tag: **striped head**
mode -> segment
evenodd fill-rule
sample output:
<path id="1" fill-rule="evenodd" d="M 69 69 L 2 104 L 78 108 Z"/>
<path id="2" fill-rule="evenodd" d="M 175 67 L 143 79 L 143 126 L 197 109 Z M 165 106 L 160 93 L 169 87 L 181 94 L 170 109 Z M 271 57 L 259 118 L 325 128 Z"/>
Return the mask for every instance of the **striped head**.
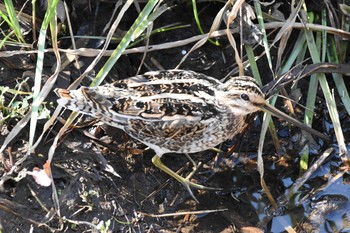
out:
<path id="1" fill-rule="evenodd" d="M 229 107 L 232 112 L 236 115 L 246 115 L 257 111 L 261 111 L 266 104 L 264 97 L 264 95 L 261 90 L 257 83 L 253 78 L 246 76 L 241 76 L 237 77 L 232 77 L 225 82 L 222 86 L 221 99 L 220 97 L 222 103 Z"/>

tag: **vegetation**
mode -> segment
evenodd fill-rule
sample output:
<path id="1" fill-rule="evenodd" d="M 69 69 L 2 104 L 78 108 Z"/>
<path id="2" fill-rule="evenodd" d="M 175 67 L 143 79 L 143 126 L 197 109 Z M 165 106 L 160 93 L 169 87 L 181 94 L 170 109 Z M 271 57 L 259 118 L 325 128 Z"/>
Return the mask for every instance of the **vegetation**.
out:
<path id="1" fill-rule="evenodd" d="M 290 114 L 330 136 L 330 143 L 316 139 L 317 149 L 309 143 L 299 143 L 303 146 L 293 156 L 300 155 L 298 172 L 303 180 L 296 181 L 291 175 L 292 184 L 280 196 L 286 195 L 288 205 L 301 205 L 296 196 L 304 194 L 303 185 L 330 154 L 329 144 L 337 150 L 332 154 L 341 156 L 338 169 L 331 176 L 330 186 L 347 173 L 349 163 L 347 139 L 345 132 L 349 130 L 350 100 L 348 89 L 349 83 L 345 78 L 349 73 L 349 5 L 328 2 L 314 3 L 299 1 L 289 5 L 281 1 L 263 5 L 258 0 L 251 3 L 240 1 L 178 1 L 174 4 L 154 0 L 146 1 L 119 1 L 114 5 L 107 3 L 73 3 L 68 6 L 61 0 L 48 0 L 43 4 L 37 2 L 4 0 L 0 5 L 1 30 L 0 53 L 1 63 L 11 77 L 0 76 L 0 124 L 2 135 L 0 142 L 3 167 L 1 184 L 10 179 L 21 183 L 34 164 L 42 167 L 46 160 L 49 167 L 47 173 L 51 177 L 52 165 L 59 145 L 70 130 L 82 127 L 78 119 L 79 115 L 73 112 L 67 117 L 61 117 L 62 108 L 56 105 L 53 90 L 66 72 L 72 71 L 73 82 L 65 82 L 68 89 L 74 89 L 81 85 L 98 86 L 115 76 L 126 77 L 155 67 L 168 69 L 189 67 L 223 79 L 231 75 L 251 75 L 263 86 L 274 83 L 273 88 L 265 90 L 271 104 L 284 103 Z M 42 208 L 42 217 L 23 215 L 15 210 L 16 202 L 1 196 L 1 210 L 20 218 L 29 225 L 33 224 L 37 229 L 64 230 L 90 229 L 103 232 L 151 229 L 155 223 L 151 221 L 141 224 L 144 215 L 138 205 L 129 208 L 140 212 L 120 214 L 126 218 L 120 221 L 119 216 L 109 215 L 94 222 L 79 220 L 81 211 L 95 211 L 94 200 L 109 196 L 99 186 L 80 187 L 78 195 L 84 207 L 75 208 L 73 213 L 62 209 L 62 190 L 53 184 L 50 207 Z M 294 140 L 292 130 L 287 138 L 290 142 L 281 145 L 277 129 L 281 132 L 286 127 L 272 120 L 270 115 L 264 115 L 258 145 L 257 162 L 262 184 L 275 212 L 282 204 L 275 200 L 277 193 L 269 194 L 269 183 L 265 184 L 264 164 L 262 158 L 266 138 L 270 137 L 277 154 L 290 152 Z M 310 217 L 295 220 L 292 226 L 282 226 L 289 232 L 298 231 L 303 222 L 311 222 Z M 104 25 L 87 31 L 82 35 L 77 34 L 84 28 L 79 17 L 87 18 L 88 27 Z M 125 151 L 130 154 L 139 154 L 136 143 L 127 141 L 124 148 L 136 147 Z M 37 153 L 44 145 L 49 145 L 42 163 L 31 162 L 42 156 Z M 115 211 L 126 208 L 122 205 L 134 199 L 126 194 L 123 204 L 112 202 Z M 19 137 L 24 141 L 25 149 L 17 145 L 14 155 L 9 149 Z M 103 147 L 111 150 L 105 142 L 99 142 L 95 147 L 99 153 L 104 153 Z M 215 52 L 216 61 L 212 62 L 204 55 L 206 51 Z M 108 167 L 99 173 L 110 172 L 113 181 L 116 172 Z M 309 156 L 323 154 L 313 163 Z M 260 226 L 266 230 L 265 219 L 259 219 Z M 106 15 L 111 19 L 107 23 L 99 18 Z M 83 67 L 79 66 L 82 59 L 89 63 Z M 173 230 L 178 223 L 169 222 Z M 128 65 L 124 65 L 124 57 L 128 57 Z M 73 171 L 69 174 L 74 177 L 78 173 Z M 183 12 L 175 17 L 173 12 Z M 165 40 L 160 43 L 153 43 L 161 39 Z M 92 136 L 91 141 L 100 141 Z M 20 135 L 28 129 L 28 134 Z M 271 221 L 272 215 L 265 217 Z M 120 74 L 112 73 L 119 69 Z M 154 61 L 157 56 L 160 60 Z"/>

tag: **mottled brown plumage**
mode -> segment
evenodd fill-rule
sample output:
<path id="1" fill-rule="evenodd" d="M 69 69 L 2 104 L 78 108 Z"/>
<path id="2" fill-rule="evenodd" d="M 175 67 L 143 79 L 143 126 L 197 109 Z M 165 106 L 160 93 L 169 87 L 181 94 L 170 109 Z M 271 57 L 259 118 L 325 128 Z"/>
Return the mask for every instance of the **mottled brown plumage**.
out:
<path id="1" fill-rule="evenodd" d="M 168 168 L 159 160 L 164 153 L 192 153 L 206 150 L 214 147 L 224 141 L 232 138 L 243 129 L 247 115 L 260 110 L 265 110 L 286 119 L 315 134 L 315 131 L 309 128 L 271 106 L 265 101 L 264 96 L 254 79 L 246 76 L 233 77 L 223 83 L 211 77 L 190 71 L 178 70 L 168 70 L 166 71 L 150 72 L 113 83 L 97 87 L 82 87 L 77 90 L 58 89 L 57 93 L 62 97 L 58 100 L 59 104 L 73 111 L 77 111 L 94 117 L 110 125 L 121 129 L 131 136 L 153 149 L 156 153 L 152 160 L 155 165 L 179 181 L 192 193 L 190 187 L 201 188 L 205 187 L 194 183 L 176 174 Z"/>

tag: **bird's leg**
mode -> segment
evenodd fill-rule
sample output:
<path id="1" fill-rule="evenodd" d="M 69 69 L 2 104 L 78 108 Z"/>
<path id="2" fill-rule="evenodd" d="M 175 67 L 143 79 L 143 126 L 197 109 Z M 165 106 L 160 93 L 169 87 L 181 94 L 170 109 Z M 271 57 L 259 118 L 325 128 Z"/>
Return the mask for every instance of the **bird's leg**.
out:
<path id="1" fill-rule="evenodd" d="M 193 194 L 191 187 L 199 189 L 214 190 L 222 190 L 218 188 L 216 188 L 203 186 L 192 182 L 188 179 L 181 176 L 177 174 L 170 169 L 164 164 L 161 161 L 161 160 L 160 156 L 156 155 L 152 158 L 152 160 L 153 164 L 160 169 L 175 179 L 183 185 L 188 191 L 192 197 L 197 203 L 198 201 Z"/>

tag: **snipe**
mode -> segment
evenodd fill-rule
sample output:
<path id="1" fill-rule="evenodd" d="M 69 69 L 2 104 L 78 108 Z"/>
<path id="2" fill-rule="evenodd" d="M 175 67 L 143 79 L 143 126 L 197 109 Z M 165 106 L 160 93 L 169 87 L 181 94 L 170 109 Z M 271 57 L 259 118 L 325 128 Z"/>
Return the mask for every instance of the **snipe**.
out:
<path id="1" fill-rule="evenodd" d="M 267 111 L 319 137 L 324 137 L 324 135 L 303 124 L 268 104 L 264 99 L 264 95 L 253 78 L 245 76 L 233 77 L 223 83 L 211 77 L 190 71 L 178 70 L 166 70 L 168 71 L 150 72 L 102 86 L 96 87 L 82 87 L 77 90 L 56 89 L 59 96 L 58 103 L 68 109 L 92 116 L 110 125 L 121 129 L 134 138 L 140 141 L 154 150 L 156 154 L 151 161 L 156 166 L 183 184 L 195 200 L 190 187 L 202 189 L 207 187 L 191 182 L 188 178 L 184 178 L 172 171 L 161 162 L 161 155 L 168 153 L 193 153 L 203 151 L 214 147 L 226 140 L 232 138 L 243 129 L 248 114 L 258 111 Z"/>

